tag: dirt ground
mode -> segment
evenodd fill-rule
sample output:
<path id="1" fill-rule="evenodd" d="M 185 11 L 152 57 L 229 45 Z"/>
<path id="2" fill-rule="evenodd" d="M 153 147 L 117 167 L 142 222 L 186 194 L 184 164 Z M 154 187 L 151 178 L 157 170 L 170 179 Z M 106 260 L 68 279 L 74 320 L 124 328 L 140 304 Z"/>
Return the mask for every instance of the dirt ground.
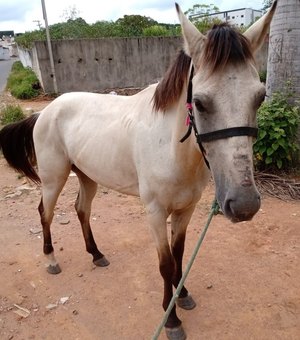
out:
<path id="1" fill-rule="evenodd" d="M 76 176 L 71 176 L 61 195 L 55 211 L 52 233 L 56 254 L 63 272 L 57 276 L 46 273 L 42 247 L 42 237 L 37 208 L 40 198 L 40 189 L 30 185 L 7 166 L 4 160 L 0 155 L 0 339 L 28 339 L 133 340 L 150 339 L 163 316 L 161 305 L 163 286 L 159 272 L 156 251 L 147 224 L 144 209 L 138 199 L 124 195 L 99 187 L 93 206 L 92 225 L 96 242 L 111 263 L 107 268 L 97 268 L 92 264 L 91 257 L 85 250 L 83 238 L 74 208 L 78 188 Z M 300 201 L 284 202 L 274 198 L 263 197 L 261 209 L 252 221 L 233 224 L 220 215 L 214 218 L 187 281 L 187 286 L 197 303 L 197 308 L 191 311 L 177 310 L 190 340 L 206 339 L 300 340 Z M 214 188 L 211 182 L 199 203 L 188 229 L 184 264 L 188 260 L 206 220 L 214 194 Z M 22 102 L 24 108 L 40 110 L 48 101 Z M 159 339 L 166 339 L 164 331 Z"/>

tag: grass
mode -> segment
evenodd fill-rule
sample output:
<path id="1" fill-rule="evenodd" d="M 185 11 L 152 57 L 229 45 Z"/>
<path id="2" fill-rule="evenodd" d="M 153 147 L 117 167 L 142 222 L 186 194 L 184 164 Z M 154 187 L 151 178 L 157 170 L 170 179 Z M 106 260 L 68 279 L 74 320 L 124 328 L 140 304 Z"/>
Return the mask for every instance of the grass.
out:
<path id="1" fill-rule="evenodd" d="M 40 94 L 40 86 L 39 81 L 37 77 L 33 71 L 29 68 L 24 68 L 21 62 L 18 61 L 13 64 L 12 69 L 7 81 L 7 88 L 11 93 L 15 97 L 19 99 L 30 99 L 36 97 Z"/>
<path id="2" fill-rule="evenodd" d="M 16 122 L 25 118 L 25 115 L 22 109 L 19 105 L 7 105 L 1 112 L 0 114 L 1 122 L 4 125 Z"/>

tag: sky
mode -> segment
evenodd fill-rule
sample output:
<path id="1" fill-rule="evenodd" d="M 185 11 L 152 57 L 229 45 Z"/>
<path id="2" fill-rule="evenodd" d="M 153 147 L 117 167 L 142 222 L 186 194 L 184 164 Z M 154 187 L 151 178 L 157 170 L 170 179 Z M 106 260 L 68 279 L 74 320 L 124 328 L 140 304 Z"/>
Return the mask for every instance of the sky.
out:
<path id="1" fill-rule="evenodd" d="M 114 21 L 126 15 L 136 14 L 150 17 L 158 22 L 174 24 L 178 22 L 174 4 L 175 0 L 45 0 L 48 20 L 49 25 L 59 22 L 65 21 L 64 13 L 74 6 L 79 12 L 79 16 L 89 23 L 103 20 L 110 21 Z M 38 28 L 38 20 L 44 25 L 41 3 L 41 0 L 0 0 L 0 30 L 12 30 L 18 33 L 34 30 Z M 194 4 L 215 4 L 221 11 L 247 7 L 255 9 L 261 9 L 263 0 L 177 0 L 183 11 L 193 7 Z"/>

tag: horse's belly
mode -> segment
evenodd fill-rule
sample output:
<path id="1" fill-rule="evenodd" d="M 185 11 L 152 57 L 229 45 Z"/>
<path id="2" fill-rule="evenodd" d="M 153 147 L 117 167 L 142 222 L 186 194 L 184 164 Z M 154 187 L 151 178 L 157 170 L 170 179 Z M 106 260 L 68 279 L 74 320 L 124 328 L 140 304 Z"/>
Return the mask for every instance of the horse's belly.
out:
<path id="1" fill-rule="evenodd" d="M 112 155 L 111 153 L 98 150 L 100 154 L 96 155 L 86 154 L 81 157 L 76 157 L 73 162 L 80 170 L 97 183 L 103 186 L 117 191 L 126 194 L 137 196 L 139 197 L 138 180 L 135 168 L 130 160 L 130 158 L 125 155 Z"/>

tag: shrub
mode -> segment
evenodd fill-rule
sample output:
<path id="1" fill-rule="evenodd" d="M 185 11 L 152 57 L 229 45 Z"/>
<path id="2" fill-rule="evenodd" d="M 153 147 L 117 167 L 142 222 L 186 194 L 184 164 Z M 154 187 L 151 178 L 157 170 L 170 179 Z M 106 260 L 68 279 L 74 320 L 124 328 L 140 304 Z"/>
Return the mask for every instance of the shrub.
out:
<path id="1" fill-rule="evenodd" d="M 25 116 L 22 109 L 19 105 L 7 105 L 1 112 L 1 123 L 5 125 L 6 124 L 12 123 L 23 119 L 25 118 Z"/>
<path id="2" fill-rule="evenodd" d="M 259 131 L 258 138 L 253 147 L 256 166 L 259 170 L 273 170 L 284 169 L 286 170 L 293 165 L 293 161 L 299 148 L 297 141 L 297 133 L 300 122 L 300 106 L 290 104 L 291 94 L 286 91 L 282 93 L 275 93 L 269 101 L 264 102 L 258 111 L 258 117 L 257 115 Z"/>
<path id="3" fill-rule="evenodd" d="M 166 36 L 170 35 L 170 34 L 169 30 L 165 27 L 160 25 L 152 25 L 154 26 L 147 27 L 143 29 L 143 36 Z"/>
<path id="4" fill-rule="evenodd" d="M 10 90 L 11 94 L 15 97 L 19 99 L 29 99 L 38 96 L 40 92 L 39 90 L 40 88 L 39 81 L 37 77 L 33 71 L 29 68 L 24 68 L 20 61 L 18 61 L 13 64 L 12 69 L 7 81 L 7 89 Z"/>
<path id="5" fill-rule="evenodd" d="M 259 72 L 260 81 L 264 83 L 266 83 L 267 73 L 267 71 L 265 70 L 263 70 Z"/>

